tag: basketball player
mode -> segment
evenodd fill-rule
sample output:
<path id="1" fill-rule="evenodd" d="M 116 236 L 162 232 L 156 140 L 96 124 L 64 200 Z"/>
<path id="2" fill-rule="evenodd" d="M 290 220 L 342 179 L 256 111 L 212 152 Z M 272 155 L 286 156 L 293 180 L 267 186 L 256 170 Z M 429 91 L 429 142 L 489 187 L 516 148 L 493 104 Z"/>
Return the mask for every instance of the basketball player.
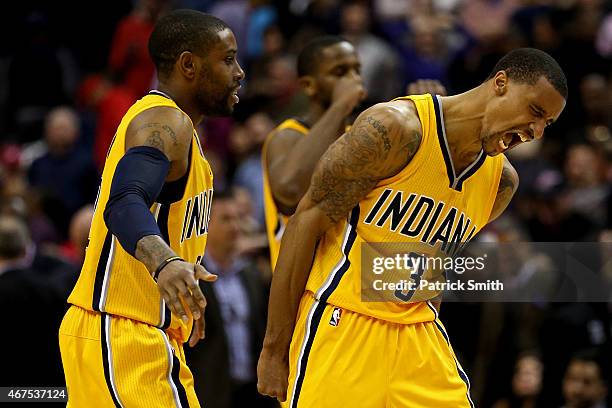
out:
<path id="1" fill-rule="evenodd" d="M 366 96 L 360 72 L 360 64 L 354 46 L 345 39 L 335 36 L 322 36 L 314 39 L 305 46 L 298 56 L 297 65 L 299 81 L 309 99 L 308 112 L 301 118 L 293 118 L 285 120 L 267 137 L 262 153 L 262 161 L 264 172 L 264 199 L 267 231 L 272 269 L 275 267 L 281 240 L 289 216 L 293 214 L 297 205 L 307 191 L 316 164 L 330 145 L 347 130 L 351 113 Z M 445 95 L 447 90 L 436 80 L 418 80 L 407 87 L 415 93 L 425 93 L 429 91 Z"/>
<path id="2" fill-rule="evenodd" d="M 264 172 L 264 198 L 266 223 L 272 266 L 272 270 L 277 260 L 280 242 L 288 217 L 294 213 L 298 203 L 308 188 L 316 164 L 328 147 L 346 130 L 348 117 L 366 95 L 360 73 L 360 64 L 354 46 L 347 41 L 337 36 L 322 36 L 314 39 L 304 47 L 298 56 L 297 67 L 300 84 L 309 99 L 308 112 L 301 118 L 293 118 L 285 120 L 267 137 L 262 153 L 262 161 Z"/>
<path id="3" fill-rule="evenodd" d="M 436 310 L 430 302 L 361 302 L 361 273 L 372 272 L 361 268 L 361 245 L 370 242 L 399 242 L 433 250 L 451 239 L 466 242 L 485 225 L 503 212 L 517 187 L 518 175 L 503 154 L 521 143 L 541 138 L 546 127 L 558 118 L 566 104 L 567 86 L 564 72 L 548 54 L 534 49 L 517 49 L 504 56 L 484 83 L 462 94 L 447 97 L 409 96 L 368 108 L 356 120 L 350 131 L 331 145 L 316 168 L 310 187 L 287 226 L 272 284 L 267 331 L 258 366 L 258 389 L 264 394 L 275 397 L 292 407 L 405 407 L 418 408 L 471 407 L 468 378 L 456 359 Z"/>
<path id="4" fill-rule="evenodd" d="M 209 274 L 199 263 L 205 248 L 212 195 L 212 175 L 210 167 L 203 154 L 195 127 L 205 115 L 229 115 L 238 101 L 237 92 L 244 74 L 236 59 L 237 47 L 233 33 L 224 22 L 212 16 L 189 10 L 178 10 L 160 19 L 150 37 L 149 51 L 158 71 L 159 87 L 135 103 L 124 116 L 109 150 L 96 203 L 84 265 L 77 283 L 68 300 L 72 305 L 66 314 L 60 328 L 60 347 L 69 395 L 68 406 L 83 407 L 198 407 L 191 373 L 186 365 L 182 346 L 191 332 L 190 345 L 194 346 L 204 333 L 203 309 L 206 303 L 197 283 L 199 279 L 214 281 L 216 276 Z"/>

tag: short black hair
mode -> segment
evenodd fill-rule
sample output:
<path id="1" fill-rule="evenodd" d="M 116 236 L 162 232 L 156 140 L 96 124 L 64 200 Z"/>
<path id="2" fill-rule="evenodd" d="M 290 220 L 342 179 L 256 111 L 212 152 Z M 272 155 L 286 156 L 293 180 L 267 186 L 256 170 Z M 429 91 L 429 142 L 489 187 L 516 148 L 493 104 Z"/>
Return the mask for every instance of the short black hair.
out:
<path id="1" fill-rule="evenodd" d="M 546 78 L 551 85 L 566 99 L 568 95 L 567 79 L 562 69 L 552 56 L 543 51 L 532 48 L 520 48 L 511 51 L 499 60 L 492 71 L 487 80 L 493 78 L 498 71 L 505 70 L 509 78 L 518 82 L 534 85 L 542 76 Z"/>
<path id="2" fill-rule="evenodd" d="M 228 28 L 227 24 L 218 18 L 195 10 L 181 9 L 174 11 L 159 19 L 155 26 L 148 43 L 148 50 L 160 76 L 167 77 L 172 71 L 174 64 L 181 53 L 185 51 L 190 51 L 203 56 L 218 40 L 218 32 Z"/>
<path id="3" fill-rule="evenodd" d="M 339 36 L 325 35 L 327 36 L 320 36 L 313 39 L 306 44 L 299 54 L 297 60 L 297 66 L 298 76 L 300 77 L 314 74 L 316 70 L 318 62 L 320 61 L 320 55 L 323 49 L 336 44 L 349 41 Z"/>
<path id="4" fill-rule="evenodd" d="M 235 192 L 234 188 L 230 187 L 224 187 L 220 188 L 216 188 L 214 189 L 213 198 L 213 204 L 217 201 L 226 200 L 230 200 L 235 199 Z"/>
<path id="5" fill-rule="evenodd" d="M 607 366 L 604 362 L 603 351 L 596 348 L 586 348 L 588 349 L 577 350 L 571 357 L 568 366 L 573 362 L 578 361 L 582 362 L 593 363 L 598 366 L 600 378 L 606 384 L 609 377 Z"/>

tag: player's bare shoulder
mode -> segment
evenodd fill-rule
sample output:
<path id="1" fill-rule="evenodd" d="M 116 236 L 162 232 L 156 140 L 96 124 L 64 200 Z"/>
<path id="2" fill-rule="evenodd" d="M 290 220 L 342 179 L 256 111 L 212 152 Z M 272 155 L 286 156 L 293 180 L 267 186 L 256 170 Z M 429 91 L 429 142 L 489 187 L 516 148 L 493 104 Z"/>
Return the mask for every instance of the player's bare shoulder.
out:
<path id="1" fill-rule="evenodd" d="M 126 134 L 126 150 L 135 146 L 148 146 L 156 148 L 164 152 L 171 161 L 181 160 L 186 156 L 193 134 L 193 126 L 191 121 L 187 115 L 181 111 L 175 108 L 163 106 L 158 106 L 145 110 L 133 118 L 128 127 Z"/>
<path id="2" fill-rule="evenodd" d="M 287 156 L 287 152 L 295 146 L 299 140 L 305 137 L 303 133 L 297 130 L 288 128 L 274 130 L 269 136 L 265 146 L 267 157 L 267 164 L 270 168 L 274 167 L 275 162 L 277 162 Z"/>
<path id="3" fill-rule="evenodd" d="M 362 132 L 361 140 L 365 142 L 368 136 L 381 139 L 371 141 L 383 148 L 380 156 L 381 164 L 385 163 L 389 166 L 387 177 L 393 176 L 403 168 L 412 158 L 418 149 L 422 139 L 422 127 L 414 104 L 410 101 L 399 100 L 377 104 L 364 111 L 357 119 L 352 127 L 356 130 L 368 129 L 364 136 Z"/>

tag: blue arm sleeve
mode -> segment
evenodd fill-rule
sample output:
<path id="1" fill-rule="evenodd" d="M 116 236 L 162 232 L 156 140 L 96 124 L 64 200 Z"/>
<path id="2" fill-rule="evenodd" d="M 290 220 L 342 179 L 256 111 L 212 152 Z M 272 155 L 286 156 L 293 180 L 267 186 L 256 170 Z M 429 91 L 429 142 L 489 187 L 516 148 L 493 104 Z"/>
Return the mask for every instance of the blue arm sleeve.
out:
<path id="1" fill-rule="evenodd" d="M 123 248 L 134 257 L 137 243 L 142 237 L 149 235 L 161 235 L 159 228 L 150 208 L 162 189 L 169 170 L 170 163 L 166 156 L 158 149 L 145 146 L 138 146 L 128 150 L 116 167 L 107 204 L 104 210 L 104 219 L 107 227 L 112 234 L 116 236 Z"/>

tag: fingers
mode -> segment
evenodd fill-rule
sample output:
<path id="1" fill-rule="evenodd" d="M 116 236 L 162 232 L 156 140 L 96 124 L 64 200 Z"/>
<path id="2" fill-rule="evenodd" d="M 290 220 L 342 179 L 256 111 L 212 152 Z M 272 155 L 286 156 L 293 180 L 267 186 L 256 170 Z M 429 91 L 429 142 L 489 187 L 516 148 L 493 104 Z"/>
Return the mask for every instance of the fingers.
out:
<path id="1" fill-rule="evenodd" d="M 197 305 L 195 300 L 190 290 L 183 281 L 178 281 L 174 284 L 178 290 L 179 294 L 184 302 L 186 303 L 194 319 L 199 319 L 201 315 L 202 308 Z"/>
<path id="2" fill-rule="evenodd" d="M 286 393 L 287 395 L 286 388 L 288 387 L 281 388 L 283 387 L 267 387 L 258 382 L 257 388 L 260 394 L 275 398 L 280 402 L 284 402 L 286 399 Z"/>
<path id="3" fill-rule="evenodd" d="M 213 282 L 217 279 L 216 275 L 211 274 L 201 265 L 185 263 L 182 265 L 177 265 L 172 265 L 173 269 L 169 269 L 158 282 L 158 285 L 161 293 L 172 313 L 179 317 L 185 322 L 189 322 L 188 310 L 196 321 L 203 317 L 204 310 L 207 302 L 198 284 L 198 278 L 208 282 Z"/>
<path id="4" fill-rule="evenodd" d="M 209 282 L 213 282 L 217 280 L 217 275 L 212 274 L 205 269 L 202 265 L 196 264 L 194 266 L 195 278 Z"/>
<path id="5" fill-rule="evenodd" d="M 195 320 L 193 330 L 190 337 L 189 342 L 190 347 L 195 347 L 195 346 L 200 340 L 204 338 L 204 331 L 205 325 L 204 316 L 203 316 L 199 319 Z"/>
<path id="6" fill-rule="evenodd" d="M 203 311 L 207 304 L 206 298 L 205 297 L 200 288 L 197 280 L 193 279 L 189 286 L 192 296 L 199 306 L 202 311 Z"/>
<path id="7" fill-rule="evenodd" d="M 179 298 L 177 288 L 170 286 L 164 289 L 163 295 L 166 302 L 172 313 L 181 318 L 184 322 L 188 322 L 188 317 L 186 312 Z"/>

